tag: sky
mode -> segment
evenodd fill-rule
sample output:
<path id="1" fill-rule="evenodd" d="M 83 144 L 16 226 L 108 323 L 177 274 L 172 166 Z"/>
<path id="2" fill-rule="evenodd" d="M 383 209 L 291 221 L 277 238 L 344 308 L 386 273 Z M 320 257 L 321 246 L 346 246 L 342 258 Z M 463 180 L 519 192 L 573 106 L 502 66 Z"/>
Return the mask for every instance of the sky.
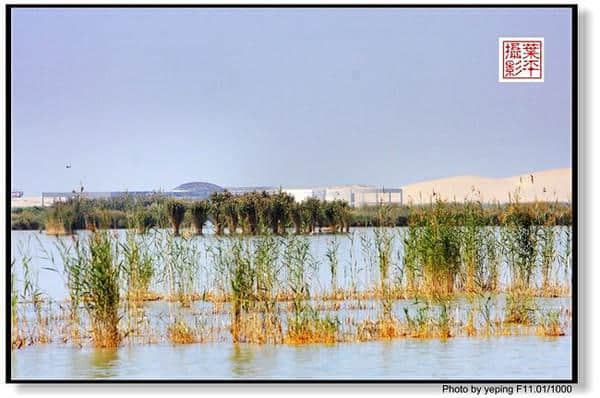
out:
<path id="1" fill-rule="evenodd" d="M 202 9 L 12 9 L 11 156 L 12 190 L 23 190 L 28 197 L 44 191 L 69 191 L 82 183 L 87 191 L 171 189 L 187 181 L 207 181 L 223 186 L 266 186 L 303 187 L 356 183 L 395 187 L 424 180 L 459 175 L 501 177 L 571 166 L 571 18 L 569 9 Z M 502 36 L 544 36 L 546 74 L 544 83 L 498 83 L 498 38 Z"/>

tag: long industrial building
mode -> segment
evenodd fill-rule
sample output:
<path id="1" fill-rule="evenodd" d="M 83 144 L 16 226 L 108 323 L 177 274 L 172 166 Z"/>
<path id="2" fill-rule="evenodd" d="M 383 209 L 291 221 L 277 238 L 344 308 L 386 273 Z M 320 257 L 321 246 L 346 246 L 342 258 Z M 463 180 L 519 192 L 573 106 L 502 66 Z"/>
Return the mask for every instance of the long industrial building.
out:
<path id="1" fill-rule="evenodd" d="M 236 195 L 251 192 L 264 192 L 274 193 L 280 190 L 289 194 L 298 202 L 310 197 L 328 201 L 339 200 L 344 200 L 354 207 L 379 204 L 402 204 L 403 199 L 402 188 L 379 188 L 369 185 L 346 185 L 312 188 L 291 188 L 264 186 L 250 187 L 221 187 L 214 184 L 203 182 L 189 182 L 181 185 L 169 191 L 142 191 L 80 192 L 42 192 L 40 206 L 48 206 L 57 201 L 65 201 L 77 196 L 92 199 L 106 199 L 125 196 L 148 196 L 159 194 L 182 199 L 206 199 L 214 192 L 222 192 L 226 190 Z M 17 200 L 13 199 L 13 206 L 20 207 Z"/>

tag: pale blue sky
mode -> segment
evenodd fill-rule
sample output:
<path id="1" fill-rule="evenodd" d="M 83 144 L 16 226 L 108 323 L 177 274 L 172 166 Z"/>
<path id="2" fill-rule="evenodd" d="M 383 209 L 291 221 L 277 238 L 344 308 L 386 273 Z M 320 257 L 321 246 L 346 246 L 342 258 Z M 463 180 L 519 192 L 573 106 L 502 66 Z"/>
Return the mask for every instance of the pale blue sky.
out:
<path id="1" fill-rule="evenodd" d="M 87 191 L 169 189 L 186 181 L 206 181 L 225 186 L 242 185 L 312 186 L 349 183 L 365 183 L 390 186 L 453 175 L 505 176 L 571 165 L 571 18 L 569 9 L 195 9 L 16 9 L 12 11 L 12 187 L 33 196 L 43 191 L 70 190 L 82 180 Z M 546 39 L 545 82 L 536 84 L 498 84 L 498 36 L 541 36 Z"/>

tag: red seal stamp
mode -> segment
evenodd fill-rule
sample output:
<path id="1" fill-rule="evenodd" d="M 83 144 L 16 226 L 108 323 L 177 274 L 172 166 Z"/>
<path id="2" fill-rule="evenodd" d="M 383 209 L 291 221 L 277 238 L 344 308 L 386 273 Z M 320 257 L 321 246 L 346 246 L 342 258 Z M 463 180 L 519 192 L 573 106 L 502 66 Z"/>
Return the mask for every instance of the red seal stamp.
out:
<path id="1" fill-rule="evenodd" d="M 499 40 L 499 82 L 544 82 L 544 39 L 537 37 L 501 37 Z"/>

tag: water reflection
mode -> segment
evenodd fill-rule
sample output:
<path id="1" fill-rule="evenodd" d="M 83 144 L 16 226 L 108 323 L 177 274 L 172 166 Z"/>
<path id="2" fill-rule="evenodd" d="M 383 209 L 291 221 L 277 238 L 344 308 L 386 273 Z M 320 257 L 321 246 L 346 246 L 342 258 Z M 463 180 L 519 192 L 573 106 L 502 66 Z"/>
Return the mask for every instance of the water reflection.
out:
<path id="1" fill-rule="evenodd" d="M 117 376 L 116 367 L 118 360 L 118 349 L 93 349 L 90 356 L 90 369 L 91 377 L 96 378 L 105 378 Z"/>
<path id="2" fill-rule="evenodd" d="M 243 345 L 238 344 L 234 344 L 232 349 L 232 353 L 230 356 L 231 370 L 233 377 L 247 377 L 252 375 L 251 368 L 252 370 L 252 363 L 254 359 L 254 355 L 256 350 Z"/>

